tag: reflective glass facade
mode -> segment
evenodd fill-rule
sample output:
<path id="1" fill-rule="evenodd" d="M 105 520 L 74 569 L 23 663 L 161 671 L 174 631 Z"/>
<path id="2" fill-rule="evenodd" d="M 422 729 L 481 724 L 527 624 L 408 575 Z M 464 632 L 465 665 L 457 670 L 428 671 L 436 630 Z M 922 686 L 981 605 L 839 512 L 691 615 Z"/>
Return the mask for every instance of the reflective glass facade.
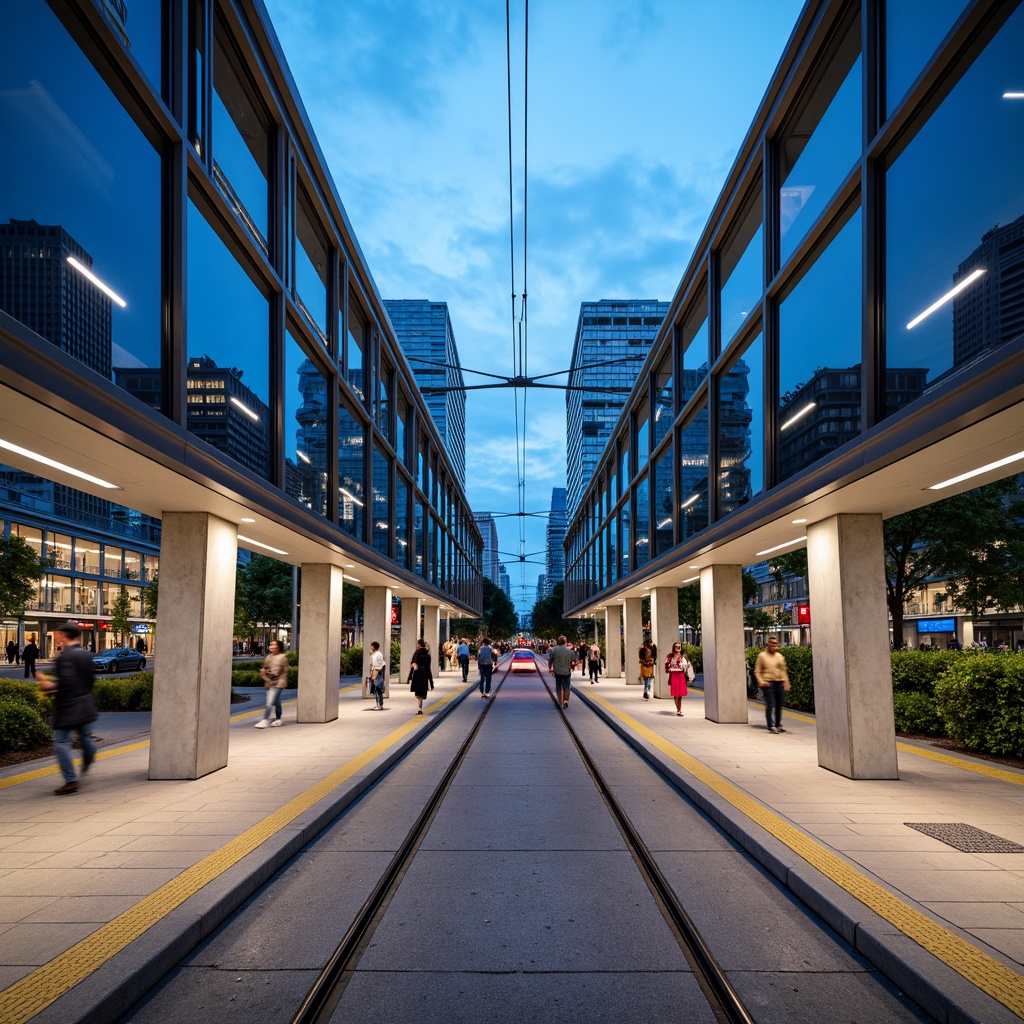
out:
<path id="1" fill-rule="evenodd" d="M 798 501 L 864 442 L 897 435 L 902 419 L 969 379 L 977 364 L 1024 338 L 1024 85 L 1024 4 L 952 0 L 920 5 L 901 0 L 809 3 L 731 173 L 622 415 L 581 494 L 567 537 L 567 611 L 584 607 L 613 585 L 640 582 L 689 558 L 702 546 L 727 536 L 731 517 L 754 524 L 757 508 L 782 494 Z"/>

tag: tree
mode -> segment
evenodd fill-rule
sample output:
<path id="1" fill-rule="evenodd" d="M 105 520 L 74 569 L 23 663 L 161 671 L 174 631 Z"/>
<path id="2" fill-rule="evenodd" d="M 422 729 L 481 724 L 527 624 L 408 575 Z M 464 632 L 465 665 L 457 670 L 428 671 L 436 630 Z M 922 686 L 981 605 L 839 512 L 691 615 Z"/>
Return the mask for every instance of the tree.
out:
<path id="1" fill-rule="evenodd" d="M 765 633 L 774 623 L 772 616 L 761 608 L 749 607 L 744 610 L 744 626 L 752 630 L 757 633 Z"/>
<path id="2" fill-rule="evenodd" d="M 146 617 L 153 619 L 157 618 L 158 598 L 158 573 L 153 576 L 151 583 L 143 589 L 143 604 Z"/>
<path id="3" fill-rule="evenodd" d="M 569 640 L 578 641 L 581 633 L 581 620 L 563 618 L 564 598 L 564 583 L 559 581 L 548 596 L 536 602 L 533 608 L 531 618 L 534 635 L 549 638 L 553 638 L 564 634 Z"/>
<path id="4" fill-rule="evenodd" d="M 701 629 L 701 607 L 700 584 L 695 582 L 678 590 L 678 614 L 680 623 L 686 624 L 699 634 Z"/>
<path id="5" fill-rule="evenodd" d="M 781 585 L 786 577 L 798 577 L 806 579 L 808 574 L 807 549 L 804 547 L 778 555 L 772 559 L 769 565 L 769 570 L 776 583 Z"/>
<path id="6" fill-rule="evenodd" d="M 507 637 L 516 633 L 518 628 L 518 617 L 511 599 L 488 579 L 483 578 L 483 611 L 482 628 L 484 633 L 491 638 Z"/>
<path id="7" fill-rule="evenodd" d="M 118 646 L 127 646 L 127 639 L 131 630 L 131 624 L 129 618 L 131 611 L 131 603 L 125 587 L 121 587 L 118 595 L 114 600 L 111 610 L 111 630 L 118 638 Z"/>
<path id="8" fill-rule="evenodd" d="M 26 606 L 35 596 L 37 586 L 46 569 L 52 567 L 52 558 L 39 556 L 33 547 L 18 536 L 13 535 L 7 538 L 0 536 L 0 616 L 16 618 L 22 615 Z"/>
<path id="9" fill-rule="evenodd" d="M 259 554 L 252 556 L 248 565 L 238 571 L 236 583 L 236 624 L 238 620 L 239 604 L 244 609 L 243 618 L 254 628 L 260 624 L 275 630 L 283 622 L 290 621 L 292 610 L 292 566 Z"/>

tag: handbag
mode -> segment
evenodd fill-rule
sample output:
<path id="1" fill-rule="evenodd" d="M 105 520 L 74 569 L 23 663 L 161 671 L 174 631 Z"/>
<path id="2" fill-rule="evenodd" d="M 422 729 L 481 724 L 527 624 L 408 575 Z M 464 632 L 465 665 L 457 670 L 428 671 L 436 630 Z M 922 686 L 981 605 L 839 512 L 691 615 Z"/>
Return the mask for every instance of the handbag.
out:
<path id="1" fill-rule="evenodd" d="M 373 694 L 373 686 L 371 677 L 367 676 L 363 681 L 362 694 L 362 698 L 366 699 L 371 697 Z"/>

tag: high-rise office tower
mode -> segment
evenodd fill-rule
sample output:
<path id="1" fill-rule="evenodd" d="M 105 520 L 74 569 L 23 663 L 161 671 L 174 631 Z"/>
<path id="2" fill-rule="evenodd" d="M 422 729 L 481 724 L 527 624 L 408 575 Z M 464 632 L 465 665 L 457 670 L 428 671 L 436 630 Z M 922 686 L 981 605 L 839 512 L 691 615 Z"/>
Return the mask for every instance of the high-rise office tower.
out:
<path id="1" fill-rule="evenodd" d="M 499 586 L 499 573 L 498 540 L 496 525 L 492 514 L 488 512 L 474 513 L 474 519 L 483 538 L 482 560 L 481 569 L 484 577 L 490 580 L 495 586 Z"/>
<path id="2" fill-rule="evenodd" d="M 566 488 L 553 488 L 546 532 L 545 585 L 547 594 L 557 584 L 565 580 L 565 561 L 564 544 L 567 526 L 566 509 Z"/>
<path id="3" fill-rule="evenodd" d="M 643 361 L 669 309 L 669 303 L 652 300 L 605 300 L 581 304 L 569 376 L 570 387 L 584 389 L 567 391 L 567 518 L 571 520 L 600 458 Z M 623 388 L 622 394 L 602 392 L 597 388 Z"/>
<path id="4" fill-rule="evenodd" d="M 511 601 L 511 588 L 510 577 L 504 563 L 499 560 L 498 567 L 499 587 Z"/>
<path id="5" fill-rule="evenodd" d="M 384 300 L 384 305 L 395 329 L 397 339 L 408 360 L 461 483 L 465 486 L 465 414 L 466 400 L 463 376 L 451 324 L 447 303 L 417 299 Z"/>

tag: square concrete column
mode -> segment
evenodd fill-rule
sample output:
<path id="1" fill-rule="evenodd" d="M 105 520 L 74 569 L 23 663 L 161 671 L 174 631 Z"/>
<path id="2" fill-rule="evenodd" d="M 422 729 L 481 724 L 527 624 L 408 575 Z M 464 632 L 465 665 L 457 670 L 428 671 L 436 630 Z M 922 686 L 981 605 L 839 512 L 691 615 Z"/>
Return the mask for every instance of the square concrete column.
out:
<path id="1" fill-rule="evenodd" d="M 389 673 L 390 661 L 391 619 L 392 591 L 390 587 L 366 587 L 364 591 L 364 633 L 362 678 L 365 679 L 370 673 L 370 642 L 377 641 L 384 656 L 386 669 Z"/>
<path id="2" fill-rule="evenodd" d="M 343 575 L 341 568 L 327 564 L 305 562 L 301 567 L 301 600 L 299 682 L 296 720 L 301 723 L 323 723 L 337 719 L 340 666 Z"/>
<path id="3" fill-rule="evenodd" d="M 819 765 L 852 779 L 898 779 L 884 564 L 883 528 L 880 514 L 844 514 L 810 525 L 807 532 L 808 578 L 814 644 L 813 649 L 814 688 Z"/>
<path id="4" fill-rule="evenodd" d="M 440 639 L 440 625 L 441 611 L 438 605 L 425 604 L 423 608 L 423 636 L 435 665 L 440 663 L 438 650 Z M 448 624 L 450 628 L 450 618 Z"/>
<path id="5" fill-rule="evenodd" d="M 401 648 L 400 679 L 406 678 L 408 667 L 411 663 L 416 649 L 417 640 L 420 634 L 420 602 L 418 598 L 404 597 L 401 600 L 401 635 L 400 640 Z"/>
<path id="6" fill-rule="evenodd" d="M 638 652 L 643 639 L 642 608 L 642 598 L 626 598 L 622 605 L 624 624 L 623 628 L 625 652 L 625 675 L 626 683 L 630 685 L 640 685 Z"/>
<path id="7" fill-rule="evenodd" d="M 670 652 L 673 644 L 679 640 L 678 588 L 674 587 L 656 587 L 650 591 L 652 638 L 657 648 L 658 655 L 656 659 L 653 692 L 655 698 L 671 698 L 669 681 L 663 667 L 665 660 Z"/>
<path id="8" fill-rule="evenodd" d="M 619 604 L 605 608 L 606 659 L 605 674 L 608 679 L 622 679 L 622 661 L 620 651 L 622 638 L 621 633 L 621 614 Z"/>
<path id="9" fill-rule="evenodd" d="M 150 779 L 197 779 L 227 765 L 237 550 L 237 525 L 205 513 L 163 513 L 160 564 L 160 645 L 165 654 L 156 662 L 154 685 L 149 771 Z"/>
<path id="10" fill-rule="evenodd" d="M 706 719 L 721 723 L 746 723 L 748 718 L 742 584 L 742 567 L 738 565 L 713 565 L 700 570 L 701 601 L 701 625 Z"/>

